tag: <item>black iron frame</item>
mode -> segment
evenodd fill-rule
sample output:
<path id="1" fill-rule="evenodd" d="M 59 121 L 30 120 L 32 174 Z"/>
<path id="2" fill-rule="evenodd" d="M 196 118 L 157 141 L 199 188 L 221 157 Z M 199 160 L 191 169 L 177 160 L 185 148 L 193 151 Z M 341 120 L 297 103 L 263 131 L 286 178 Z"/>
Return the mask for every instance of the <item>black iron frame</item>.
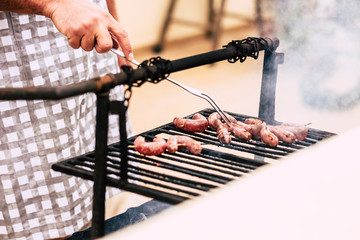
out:
<path id="1" fill-rule="evenodd" d="M 106 160 L 107 138 L 108 123 L 109 113 L 118 114 L 119 118 L 121 151 L 121 179 L 118 186 L 126 190 L 136 192 L 141 194 L 143 190 L 127 182 L 127 138 L 128 138 L 126 129 L 125 116 L 127 108 L 125 101 L 109 101 L 109 90 L 118 85 L 131 85 L 135 80 L 147 78 L 150 72 L 156 74 L 159 68 L 153 65 L 148 67 L 115 74 L 111 74 L 101 77 L 97 77 L 80 83 L 57 87 L 4 88 L 0 89 L 0 100 L 16 100 L 20 99 L 31 100 L 37 99 L 50 100 L 61 99 L 90 92 L 97 94 L 97 112 L 96 119 L 95 170 L 93 178 L 94 183 L 93 194 L 94 194 L 93 205 L 92 238 L 102 237 L 104 234 L 105 191 L 106 183 Z M 213 63 L 224 60 L 235 59 L 246 59 L 246 57 L 254 57 L 261 51 L 265 51 L 264 56 L 260 103 L 259 108 L 259 117 L 270 123 L 274 121 L 275 111 L 275 96 L 277 72 L 277 66 L 283 62 L 283 53 L 279 53 L 275 52 L 279 44 L 278 39 L 262 38 L 251 38 L 251 41 L 239 41 L 238 45 L 228 44 L 225 48 L 175 60 L 170 62 L 171 68 L 166 69 L 166 74 L 204 65 Z M 67 171 L 65 170 L 68 174 L 72 174 L 71 170 Z M 175 203 L 182 199 L 174 199 Z"/>

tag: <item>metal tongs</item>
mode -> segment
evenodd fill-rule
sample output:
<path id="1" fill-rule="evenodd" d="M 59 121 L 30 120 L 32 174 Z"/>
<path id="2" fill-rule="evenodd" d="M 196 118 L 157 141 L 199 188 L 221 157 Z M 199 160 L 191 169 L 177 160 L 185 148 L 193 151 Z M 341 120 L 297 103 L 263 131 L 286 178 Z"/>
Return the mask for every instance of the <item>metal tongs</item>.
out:
<path id="1" fill-rule="evenodd" d="M 193 88 L 180 83 L 168 77 L 165 78 L 165 79 L 178 86 L 182 88 L 192 94 L 199 97 L 204 99 L 208 102 L 209 102 L 212 107 L 216 110 L 228 126 L 230 126 L 231 121 L 230 120 L 223 111 L 209 95 L 203 92 Z M 135 60 L 129 60 L 125 57 L 124 53 L 117 49 L 113 48 L 110 50 L 117 55 L 125 59 L 133 64 L 137 66 L 140 66 L 140 62 L 139 62 Z"/>

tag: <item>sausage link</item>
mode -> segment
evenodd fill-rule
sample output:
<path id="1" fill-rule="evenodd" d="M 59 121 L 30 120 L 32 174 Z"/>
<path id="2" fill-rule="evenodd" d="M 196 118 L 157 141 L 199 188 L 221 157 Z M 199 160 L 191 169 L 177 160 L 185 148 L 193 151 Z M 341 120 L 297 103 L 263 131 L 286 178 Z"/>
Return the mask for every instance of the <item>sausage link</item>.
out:
<path id="1" fill-rule="evenodd" d="M 256 125 L 261 125 L 263 123 L 262 120 L 254 118 L 248 118 L 243 121 L 247 124 Z"/>
<path id="2" fill-rule="evenodd" d="M 304 125 L 295 124 L 289 123 L 283 123 L 280 125 L 277 126 L 283 129 L 287 130 L 293 133 L 298 141 L 300 141 L 304 140 L 307 136 L 308 132 L 308 128 Z"/>
<path id="3" fill-rule="evenodd" d="M 217 112 L 213 112 L 213 113 L 209 115 L 208 119 L 209 123 L 209 127 L 214 130 L 217 130 L 217 127 L 222 123 L 222 119 L 219 113 Z M 225 114 L 230 121 L 230 122 L 234 123 L 238 123 L 238 122 L 235 118 L 230 115 L 226 113 Z"/>
<path id="4" fill-rule="evenodd" d="M 261 120 L 253 118 L 249 118 L 244 120 L 245 124 L 249 124 L 251 127 L 250 132 L 254 138 L 259 138 L 260 136 L 260 132 L 263 127 L 265 123 L 264 124 Z"/>
<path id="5" fill-rule="evenodd" d="M 233 123 L 237 123 L 238 122 L 234 117 L 229 114 L 225 113 L 225 114 L 229 120 Z"/>
<path id="6" fill-rule="evenodd" d="M 192 119 L 187 119 L 179 117 L 175 117 L 173 120 L 173 122 L 174 126 L 180 129 L 191 132 L 204 132 L 208 127 L 208 119 L 199 113 L 193 115 Z"/>
<path id="7" fill-rule="evenodd" d="M 238 123 L 234 123 L 232 124 L 231 125 L 230 130 L 234 135 L 236 137 L 240 139 L 249 140 L 253 137 L 252 136 L 251 133 L 244 128 L 237 124 Z"/>
<path id="8" fill-rule="evenodd" d="M 273 147 L 277 146 L 279 142 L 279 140 L 277 136 L 271 132 L 270 131 L 267 125 L 263 124 L 261 129 L 260 132 L 260 136 L 262 141 L 266 144 Z"/>
<path id="9" fill-rule="evenodd" d="M 170 136 L 168 140 L 167 141 L 167 151 L 171 153 L 175 153 L 178 149 L 178 144 L 177 137 L 175 136 Z"/>
<path id="10" fill-rule="evenodd" d="M 207 120 L 206 117 L 199 113 L 195 113 L 192 117 L 193 120 L 204 119 L 202 120 Z"/>
<path id="11" fill-rule="evenodd" d="M 139 136 L 135 139 L 134 144 L 135 150 L 140 153 L 144 155 L 159 155 L 165 152 L 167 145 L 166 140 L 162 138 L 158 137 L 154 138 L 153 141 L 154 142 L 145 142 L 145 138 L 141 136 Z"/>
<path id="12" fill-rule="evenodd" d="M 264 123 L 257 125 L 251 125 L 251 129 L 249 130 L 253 137 L 255 138 L 259 138 L 260 136 L 260 132 L 263 127 L 266 124 Z"/>
<path id="13" fill-rule="evenodd" d="M 202 148 L 201 144 L 197 141 L 187 136 L 177 135 L 176 135 L 169 137 L 169 138 L 167 142 L 167 150 L 172 153 L 174 153 L 179 149 L 177 148 L 184 148 L 194 154 L 198 154 L 201 153 L 202 149 Z"/>
<path id="14" fill-rule="evenodd" d="M 217 129 L 217 138 L 219 139 L 220 143 L 225 144 L 230 144 L 231 142 L 231 133 L 229 131 L 227 124 L 220 124 Z"/>
<path id="15" fill-rule="evenodd" d="M 270 132 L 271 132 L 276 135 L 279 139 L 280 140 L 287 143 L 294 143 L 296 141 L 296 137 L 294 133 L 283 128 L 276 126 L 268 126 Z"/>
<path id="16" fill-rule="evenodd" d="M 247 124 L 240 121 L 238 121 L 235 123 L 234 124 L 239 126 L 241 128 L 245 129 L 245 130 L 250 132 L 253 126 L 254 125 Z"/>
<path id="17" fill-rule="evenodd" d="M 209 115 L 208 120 L 209 127 L 214 130 L 217 130 L 218 126 L 222 124 L 220 114 L 219 116 L 218 112 L 213 112 L 213 113 Z"/>

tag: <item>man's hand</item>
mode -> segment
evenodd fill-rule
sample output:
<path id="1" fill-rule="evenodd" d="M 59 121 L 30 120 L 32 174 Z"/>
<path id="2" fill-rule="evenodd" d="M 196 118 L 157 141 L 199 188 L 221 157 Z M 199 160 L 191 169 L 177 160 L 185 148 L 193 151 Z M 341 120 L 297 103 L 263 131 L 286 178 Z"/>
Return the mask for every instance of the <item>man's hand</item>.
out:
<path id="1" fill-rule="evenodd" d="M 116 19 L 116 10 L 114 0 L 106 0 L 110 11 L 112 15 L 94 3 L 87 0 L 0 0 L 0 11 L 5 11 L 29 14 L 34 14 L 43 15 L 51 19 L 59 31 L 67 37 L 70 46 L 76 49 L 80 47 L 86 51 L 90 51 L 95 48 L 97 52 L 102 53 L 108 52 L 113 47 L 122 51 L 129 60 L 133 60 L 132 48 L 128 38 L 128 34 Z M 131 65 L 126 60 L 118 58 L 120 66 L 124 64 Z"/>
<path id="2" fill-rule="evenodd" d="M 128 59 L 133 59 L 132 48 L 127 33 L 121 25 L 107 12 L 95 4 L 86 0 L 63 0 L 59 1 L 52 1 L 47 7 L 47 13 L 49 18 L 51 18 L 57 29 L 67 37 L 70 46 L 76 49 L 80 47 L 86 51 L 91 51 L 94 47 L 98 53 L 103 53 L 108 52 L 113 47 L 117 48 L 122 50 Z"/>

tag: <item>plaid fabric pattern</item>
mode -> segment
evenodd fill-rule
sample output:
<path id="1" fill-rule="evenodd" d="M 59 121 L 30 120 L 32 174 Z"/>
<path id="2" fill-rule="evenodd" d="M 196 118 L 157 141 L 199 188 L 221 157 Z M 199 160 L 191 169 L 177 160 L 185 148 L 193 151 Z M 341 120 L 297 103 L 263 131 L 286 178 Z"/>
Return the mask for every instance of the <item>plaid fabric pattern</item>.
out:
<path id="1" fill-rule="evenodd" d="M 96 95 L 92 93 L 56 101 L 45 101 L 41 100 L 27 101 L 20 100 L 14 101 L 0 101 L 0 239 L 47 239 L 67 236 L 80 229 L 90 221 L 92 216 L 92 183 L 83 179 L 59 173 L 51 170 L 51 165 L 56 162 L 88 152 L 94 149 Z M 86 52 L 80 49 L 75 50 L 68 46 L 67 40 L 53 25 L 49 19 L 41 16 L 0 12 L 0 87 L 56 86 L 66 85 L 109 73 L 119 71 L 115 57 L 111 54 L 98 54 L 94 52 Z M 109 142 L 118 141 L 118 121 L 113 115 L 110 121 Z M 112 99 L 122 99 L 122 89 L 119 87 L 112 92 Z M 107 191 L 108 197 L 119 190 L 112 189 Z"/>

